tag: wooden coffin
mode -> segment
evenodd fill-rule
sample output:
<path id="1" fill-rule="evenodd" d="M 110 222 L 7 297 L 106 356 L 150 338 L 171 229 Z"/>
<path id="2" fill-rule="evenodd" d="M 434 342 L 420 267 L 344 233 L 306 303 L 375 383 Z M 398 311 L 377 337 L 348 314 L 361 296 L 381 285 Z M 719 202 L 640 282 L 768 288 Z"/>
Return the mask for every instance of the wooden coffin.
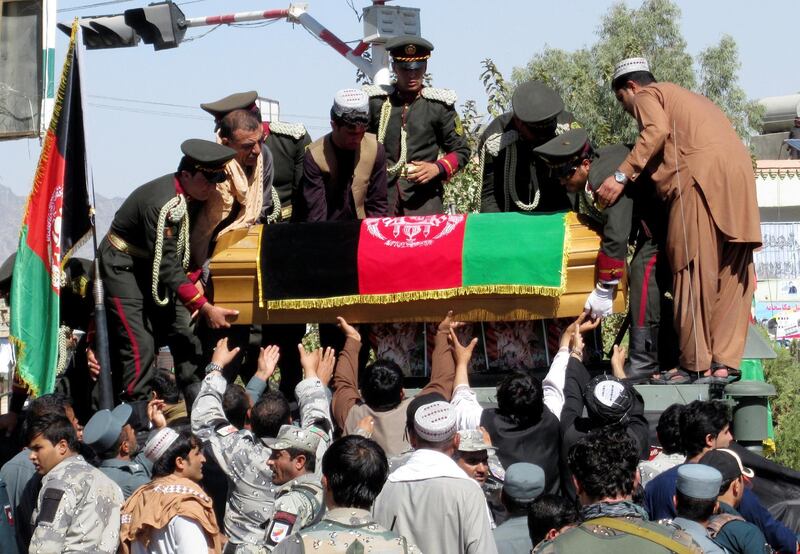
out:
<path id="1" fill-rule="evenodd" d="M 594 266 L 600 242 L 599 235 L 580 221 L 572 212 L 568 215 L 569 235 L 566 293 L 558 297 L 495 294 L 460 296 L 447 299 L 422 300 L 382 304 L 356 304 L 332 308 L 274 309 L 259 306 L 257 276 L 259 245 L 259 226 L 230 232 L 219 240 L 211 261 L 211 270 L 215 304 L 238 310 L 240 314 L 236 323 L 334 323 L 336 316 L 342 316 L 352 323 L 417 321 L 422 322 L 439 322 L 448 310 L 453 310 L 456 319 L 463 321 L 505 321 L 577 316 L 582 310 L 587 297 L 593 289 L 596 281 Z M 621 284 L 615 297 L 614 310 L 620 312 L 626 308 L 625 283 Z"/>

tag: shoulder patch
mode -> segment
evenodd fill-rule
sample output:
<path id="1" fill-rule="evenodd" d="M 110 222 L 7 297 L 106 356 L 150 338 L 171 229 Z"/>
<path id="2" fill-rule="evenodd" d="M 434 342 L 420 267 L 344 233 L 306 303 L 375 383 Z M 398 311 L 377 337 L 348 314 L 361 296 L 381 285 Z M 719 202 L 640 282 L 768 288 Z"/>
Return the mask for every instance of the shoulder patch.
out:
<path id="1" fill-rule="evenodd" d="M 40 509 L 36 523 L 53 523 L 55 517 L 62 498 L 65 494 L 65 490 L 56 488 L 46 488 L 42 495 Z"/>
<path id="2" fill-rule="evenodd" d="M 385 86 L 370 84 L 366 85 L 363 85 L 361 90 L 367 94 L 370 98 L 377 97 L 384 97 L 390 95 L 394 91 L 394 87 L 390 85 L 389 86 Z"/>
<path id="3" fill-rule="evenodd" d="M 441 102 L 449 106 L 454 106 L 458 99 L 456 92 L 450 89 L 444 89 L 429 87 L 424 87 L 421 92 L 421 96 L 427 99 Z"/>
<path id="4" fill-rule="evenodd" d="M 291 534 L 297 519 L 296 515 L 287 512 L 279 511 L 274 514 L 267 532 L 267 544 L 270 546 L 275 546 Z"/>
<path id="5" fill-rule="evenodd" d="M 497 156 L 501 150 L 505 149 L 509 145 L 518 141 L 519 136 L 517 131 L 512 130 L 501 133 L 495 133 L 486 137 L 484 144 L 486 151 L 493 156 Z"/>
<path id="6" fill-rule="evenodd" d="M 271 132 L 281 135 L 289 136 L 297 140 L 301 139 L 307 133 L 305 126 L 301 123 L 292 123 L 280 121 L 270 122 L 269 127 Z"/>
<path id="7" fill-rule="evenodd" d="M 238 429 L 234 426 L 230 424 L 229 425 L 220 427 L 216 431 L 217 435 L 224 437 L 235 433 Z"/>

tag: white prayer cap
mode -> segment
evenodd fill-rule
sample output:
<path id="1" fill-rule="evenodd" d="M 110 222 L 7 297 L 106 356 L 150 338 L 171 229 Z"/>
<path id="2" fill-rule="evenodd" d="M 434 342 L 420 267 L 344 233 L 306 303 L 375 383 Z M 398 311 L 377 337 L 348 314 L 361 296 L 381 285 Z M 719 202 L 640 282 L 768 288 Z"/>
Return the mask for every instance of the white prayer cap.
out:
<path id="1" fill-rule="evenodd" d="M 628 58 L 621 61 L 615 66 L 614 72 L 612 78 L 612 82 L 620 76 L 640 71 L 650 72 L 649 62 L 645 58 L 639 57 L 634 57 L 632 58 Z"/>
<path id="2" fill-rule="evenodd" d="M 360 122 L 367 123 L 369 116 L 369 96 L 361 90 L 349 88 L 339 90 L 334 97 L 333 111 L 334 115 L 343 119 L 348 122 Z"/>
<path id="3" fill-rule="evenodd" d="M 438 401 L 421 406 L 416 412 L 414 418 L 414 429 L 418 437 L 426 441 L 433 443 L 442 442 L 452 438 L 456 432 L 456 420 L 455 413 L 450 403 L 441 401 Z"/>
<path id="4" fill-rule="evenodd" d="M 144 450 L 144 455 L 153 463 L 157 462 L 179 437 L 179 433 L 168 427 L 164 427 L 152 436 L 145 445 Z"/>

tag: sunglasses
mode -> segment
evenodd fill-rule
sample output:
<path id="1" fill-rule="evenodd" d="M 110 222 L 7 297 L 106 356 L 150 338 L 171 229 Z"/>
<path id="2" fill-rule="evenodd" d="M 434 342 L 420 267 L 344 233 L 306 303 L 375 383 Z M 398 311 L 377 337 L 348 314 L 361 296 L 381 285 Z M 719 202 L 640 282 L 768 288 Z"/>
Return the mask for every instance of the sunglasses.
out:
<path id="1" fill-rule="evenodd" d="M 554 176 L 561 179 L 567 179 L 573 176 L 580 164 L 573 165 L 571 164 L 565 164 L 567 165 L 557 166 L 552 169 Z"/>

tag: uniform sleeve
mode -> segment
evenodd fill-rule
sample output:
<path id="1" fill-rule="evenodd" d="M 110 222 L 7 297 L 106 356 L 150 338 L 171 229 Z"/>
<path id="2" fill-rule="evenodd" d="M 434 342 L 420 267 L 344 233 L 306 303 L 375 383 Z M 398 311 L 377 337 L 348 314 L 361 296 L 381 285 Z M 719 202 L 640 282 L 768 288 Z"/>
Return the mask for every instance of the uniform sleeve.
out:
<path id="1" fill-rule="evenodd" d="M 292 195 L 293 203 L 302 198 L 303 191 L 302 182 L 304 171 L 304 164 L 305 156 L 312 141 L 309 134 L 306 132 L 304 136 L 296 143 L 296 148 L 294 154 L 294 169 L 292 183 Z"/>
<path id="2" fill-rule="evenodd" d="M 248 382 L 245 390 L 252 403 L 255 404 L 260 398 L 266 389 L 267 387 L 267 382 L 254 374 Z"/>
<path id="3" fill-rule="evenodd" d="M 633 148 L 619 169 L 635 182 L 652 158 L 662 152 L 670 130 L 669 123 L 657 90 L 647 87 L 635 95 L 635 114 L 640 130 L 639 136 Z"/>
<path id="4" fill-rule="evenodd" d="M 623 194 L 616 203 L 603 211 L 603 226 L 601 246 L 596 263 L 596 271 L 599 280 L 606 284 L 615 284 L 619 282 L 625 271 L 628 243 L 632 225 L 633 207 L 634 201 L 630 196 Z"/>
<path id="5" fill-rule="evenodd" d="M 163 243 L 161 262 L 159 268 L 159 283 L 178 296 L 181 302 L 192 312 L 198 309 L 208 301 L 197 289 L 188 276 L 182 265 L 182 261 L 178 258 L 177 245 L 179 236 L 179 225 L 167 222 L 162 233 Z M 148 206 L 144 218 L 144 234 L 149 252 L 154 252 L 157 238 L 158 222 L 161 206 Z"/>
<path id="6" fill-rule="evenodd" d="M 310 152 L 306 152 L 301 182 L 300 186 L 301 192 L 297 196 L 301 205 L 296 207 L 301 210 L 298 214 L 299 218 L 297 221 L 318 222 L 327 220 L 327 212 L 326 191 L 320 168 L 314 160 Z M 294 214 L 295 208 L 292 209 Z"/>
<path id="7" fill-rule="evenodd" d="M 446 179 L 450 179 L 455 173 L 466 165 L 470 156 L 470 148 L 466 139 L 462 126 L 455 109 L 451 106 L 442 105 L 443 112 L 437 132 L 437 142 L 445 155 L 436 162 L 445 173 Z"/>
<path id="8" fill-rule="evenodd" d="M 349 412 L 361 399 L 358 384 L 358 360 L 361 343 L 351 338 L 347 338 L 343 348 L 338 357 L 332 382 L 334 390 L 332 402 L 332 410 L 337 425 L 345 435 L 348 431 L 345 425 Z"/>
<path id="9" fill-rule="evenodd" d="M 235 452 L 224 440 L 238 430 L 230 424 L 223 412 L 222 399 L 228 383 L 222 375 L 211 373 L 202 380 L 200 391 L 192 407 L 191 416 L 191 422 L 192 432 L 205 442 L 210 444 L 213 455 L 223 472 L 231 474 L 229 470 Z"/>
<path id="10" fill-rule="evenodd" d="M 495 159 L 490 153 L 484 151 L 484 162 L 482 178 L 481 199 L 481 213 L 497 213 L 502 211 L 496 200 L 495 189 L 495 177 L 494 173 Z"/>
<path id="11" fill-rule="evenodd" d="M 387 188 L 387 166 L 385 150 L 382 144 L 377 144 L 377 155 L 370 179 L 369 186 L 365 203 L 365 212 L 367 217 L 382 217 L 387 215 L 388 211 Z"/>
<path id="12" fill-rule="evenodd" d="M 61 553 L 66 545 L 66 538 L 67 532 L 72 523 L 77 505 L 76 497 L 66 484 L 57 480 L 53 480 L 41 489 L 37 509 L 34 515 L 34 529 L 30 545 L 30 552 L 36 552 L 42 554 Z"/>
<path id="13" fill-rule="evenodd" d="M 274 178 L 274 158 L 269 148 L 262 144 L 262 159 L 263 163 L 262 176 L 263 197 L 262 204 L 262 210 L 257 223 L 266 223 L 268 217 L 272 211 L 273 207 L 272 194 L 272 189 Z"/>
<path id="14" fill-rule="evenodd" d="M 333 429 L 333 424 L 330 414 L 330 390 L 324 386 L 319 378 L 306 378 L 296 385 L 295 392 L 298 403 L 302 427 L 307 428 L 313 426 L 319 427 L 328 433 L 328 441 L 322 440 L 316 454 L 320 460 L 331 438 Z"/>

